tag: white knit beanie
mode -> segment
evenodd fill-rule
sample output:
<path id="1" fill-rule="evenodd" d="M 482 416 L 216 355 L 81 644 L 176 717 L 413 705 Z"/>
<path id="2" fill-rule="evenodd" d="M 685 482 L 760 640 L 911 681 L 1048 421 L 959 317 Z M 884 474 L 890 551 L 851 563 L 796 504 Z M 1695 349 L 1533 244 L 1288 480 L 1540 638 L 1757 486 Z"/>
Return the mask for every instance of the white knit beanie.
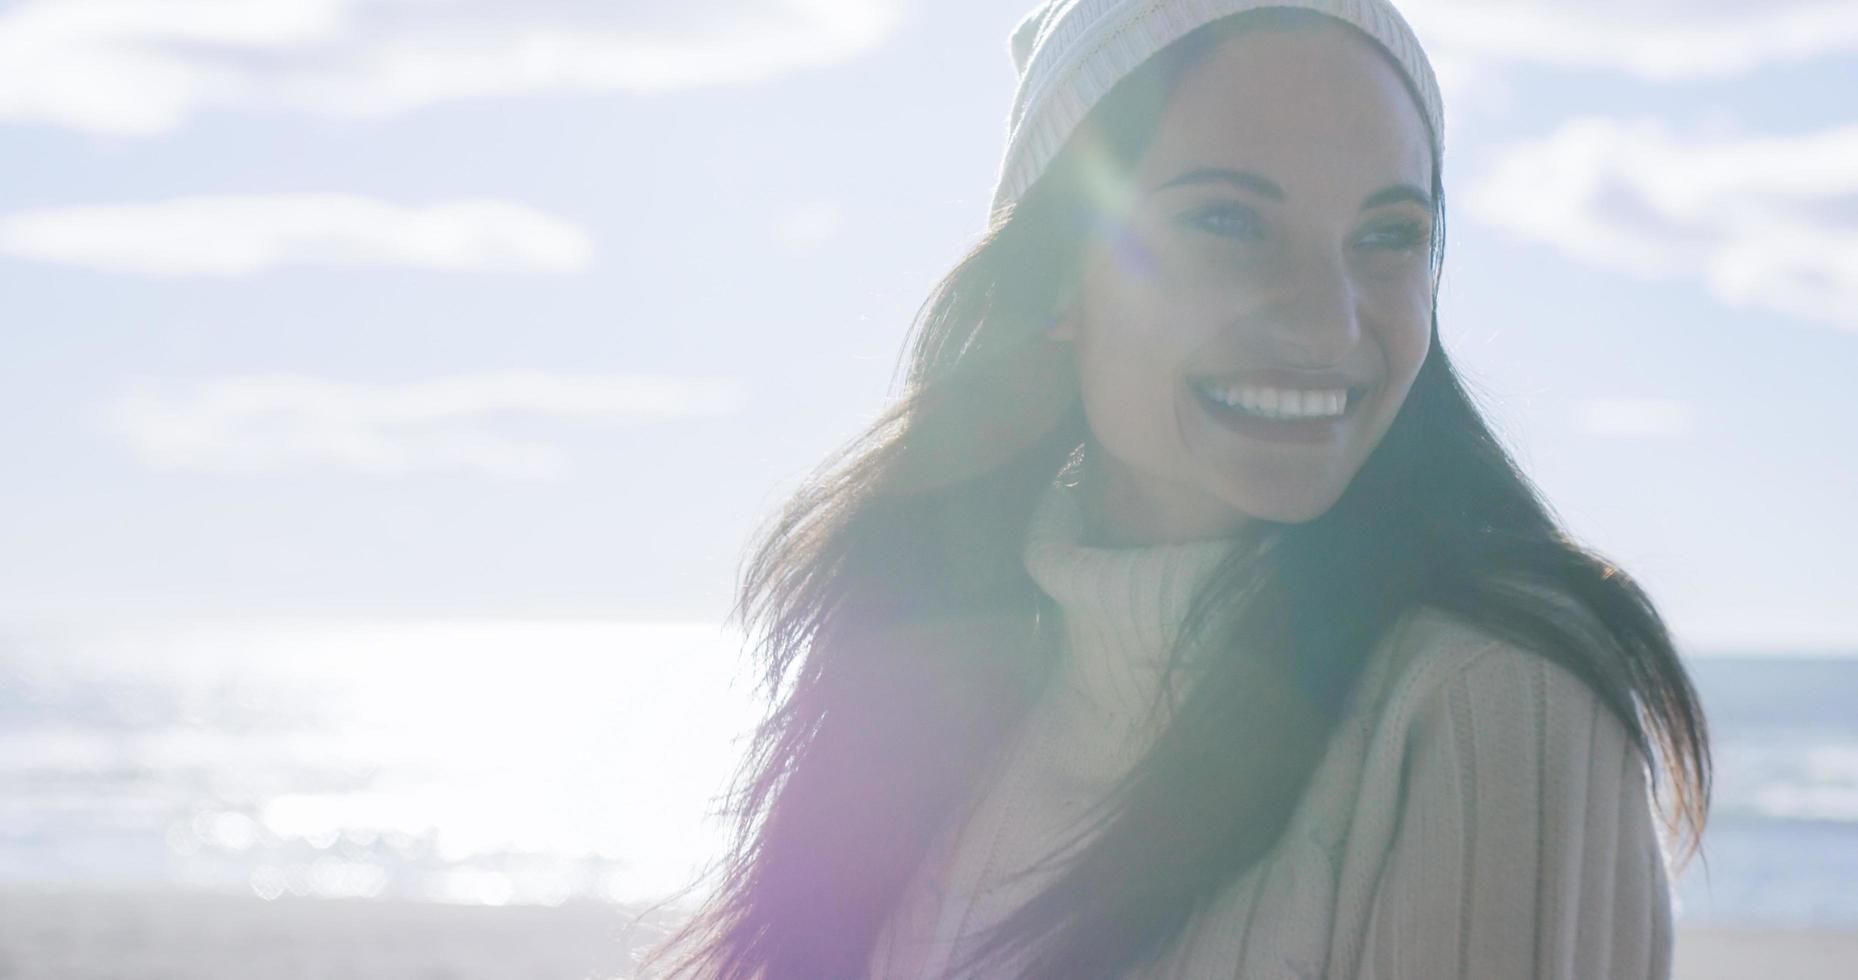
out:
<path id="1" fill-rule="evenodd" d="M 1436 161 L 1443 143 L 1442 102 L 1434 72 L 1410 26 L 1386 0 L 1044 0 L 1021 20 L 1011 35 L 1011 52 L 1018 71 L 1018 84 L 1009 121 L 1007 146 L 1001 165 L 991 209 L 993 214 L 1019 199 L 1056 156 L 1060 148 L 1090 110 L 1118 81 L 1167 45 L 1200 26 L 1224 16 L 1265 7 L 1298 8 L 1324 14 L 1353 25 L 1379 43 L 1403 69 L 1415 88 L 1431 131 Z"/>

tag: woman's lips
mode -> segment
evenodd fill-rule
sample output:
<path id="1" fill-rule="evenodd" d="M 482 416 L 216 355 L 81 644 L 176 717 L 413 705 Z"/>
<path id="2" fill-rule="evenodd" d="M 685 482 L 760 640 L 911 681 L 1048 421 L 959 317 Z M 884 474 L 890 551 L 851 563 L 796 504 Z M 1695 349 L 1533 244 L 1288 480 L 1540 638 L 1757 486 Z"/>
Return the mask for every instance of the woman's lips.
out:
<path id="1" fill-rule="evenodd" d="M 1246 400 L 1254 405 L 1252 412 L 1241 406 L 1230 406 L 1208 394 L 1200 384 L 1189 383 L 1190 398 L 1218 428 L 1261 441 L 1310 444 L 1334 440 L 1359 410 L 1366 388 L 1353 385 L 1337 386 L 1330 388 L 1276 389 L 1280 391 L 1313 393 L 1314 404 L 1305 409 L 1303 401 L 1286 413 L 1279 407 L 1279 417 L 1268 417 L 1267 410 L 1257 406 L 1257 390 L 1248 393 Z M 1331 414 L 1339 401 L 1340 413 Z"/>

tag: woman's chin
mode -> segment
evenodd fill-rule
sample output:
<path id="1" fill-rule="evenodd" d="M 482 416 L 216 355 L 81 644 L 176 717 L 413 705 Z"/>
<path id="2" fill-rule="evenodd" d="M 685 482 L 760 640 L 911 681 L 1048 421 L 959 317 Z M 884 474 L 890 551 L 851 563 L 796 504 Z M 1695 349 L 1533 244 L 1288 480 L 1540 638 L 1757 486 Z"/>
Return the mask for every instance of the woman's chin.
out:
<path id="1" fill-rule="evenodd" d="M 1248 486 L 1234 489 L 1223 495 L 1234 507 L 1256 519 L 1275 523 L 1300 524 L 1314 520 L 1330 510 L 1341 495 L 1346 483 L 1331 487 L 1327 485 L 1330 481 L 1322 481 L 1322 486 L 1305 481 L 1278 486 L 1258 487 L 1254 481 L 1247 481 Z"/>

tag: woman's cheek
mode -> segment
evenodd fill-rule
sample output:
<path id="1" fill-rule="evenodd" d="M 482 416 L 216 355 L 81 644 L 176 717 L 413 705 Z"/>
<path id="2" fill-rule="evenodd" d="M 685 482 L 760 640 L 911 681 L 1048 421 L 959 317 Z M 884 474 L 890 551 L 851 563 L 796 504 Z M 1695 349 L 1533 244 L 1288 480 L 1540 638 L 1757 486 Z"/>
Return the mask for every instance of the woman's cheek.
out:
<path id="1" fill-rule="evenodd" d="M 1432 310 L 1430 296 L 1418 305 L 1409 323 L 1407 338 L 1410 348 L 1409 369 L 1416 374 L 1420 364 L 1427 355 L 1432 335 Z"/>
<path id="2" fill-rule="evenodd" d="M 1381 321 L 1381 344 L 1390 362 L 1387 366 L 1391 374 L 1410 378 L 1416 373 L 1428 350 L 1431 332 L 1431 300 L 1429 286 L 1409 285 L 1394 296 L 1390 296 L 1385 308 L 1392 312 Z"/>

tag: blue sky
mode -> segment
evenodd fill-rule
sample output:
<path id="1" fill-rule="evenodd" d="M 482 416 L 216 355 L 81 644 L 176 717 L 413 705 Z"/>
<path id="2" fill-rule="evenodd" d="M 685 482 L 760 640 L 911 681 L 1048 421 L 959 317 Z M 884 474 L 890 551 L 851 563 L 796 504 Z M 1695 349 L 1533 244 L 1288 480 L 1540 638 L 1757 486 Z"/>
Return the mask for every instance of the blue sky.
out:
<path id="1" fill-rule="evenodd" d="M 680 6 L 534 0 L 16 0 L 0 3 L 0 294 L 7 298 L 1 366 L 0 624 L 288 617 L 713 618 L 722 615 L 751 529 L 825 453 L 852 435 L 883 405 L 909 318 L 933 281 L 981 231 L 1013 85 L 1005 38 L 1023 5 L 959 0 L 743 0 Z M 1858 648 L 1858 519 L 1858 397 L 1858 4 L 1793 0 L 1416 0 L 1402 5 L 1439 65 L 1447 106 L 1448 251 L 1441 310 L 1445 340 L 1482 392 L 1491 414 L 1573 531 L 1639 576 L 1693 648 Z"/>

